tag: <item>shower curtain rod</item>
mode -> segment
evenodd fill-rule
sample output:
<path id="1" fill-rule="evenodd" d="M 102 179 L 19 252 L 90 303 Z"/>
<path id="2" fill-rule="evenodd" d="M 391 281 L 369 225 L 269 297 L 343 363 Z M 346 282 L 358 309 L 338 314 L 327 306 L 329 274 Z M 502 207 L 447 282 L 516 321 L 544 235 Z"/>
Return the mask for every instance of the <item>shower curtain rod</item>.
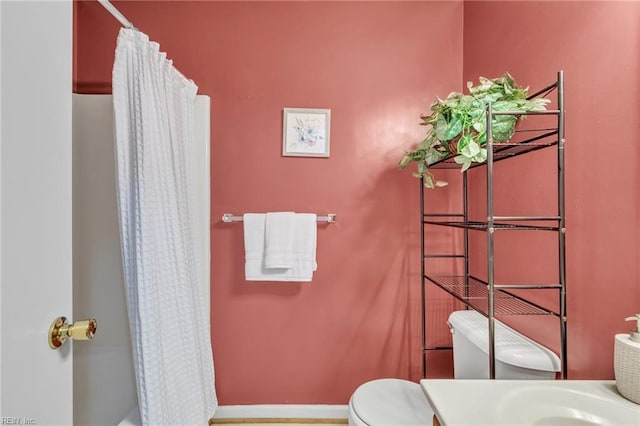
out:
<path id="1" fill-rule="evenodd" d="M 137 30 L 137 28 L 128 20 L 125 17 L 113 4 L 111 4 L 109 0 L 97 0 L 100 4 L 120 22 L 125 28 Z"/>

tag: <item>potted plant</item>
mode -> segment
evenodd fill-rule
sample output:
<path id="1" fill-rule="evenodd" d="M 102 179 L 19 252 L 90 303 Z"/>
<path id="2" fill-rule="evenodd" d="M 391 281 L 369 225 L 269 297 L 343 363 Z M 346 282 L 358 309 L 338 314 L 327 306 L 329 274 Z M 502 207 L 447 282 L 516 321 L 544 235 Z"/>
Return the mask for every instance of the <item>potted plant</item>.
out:
<path id="1" fill-rule="evenodd" d="M 466 84 L 470 94 L 453 92 L 444 100 L 439 98 L 431 104 L 431 115 L 421 115 L 421 125 L 430 126 L 424 139 L 414 150 L 406 152 L 398 166 L 403 169 L 413 162 L 417 162 L 417 171 L 412 175 L 424 178 L 424 184 L 428 189 L 447 185 L 445 181 L 436 180 L 429 169 L 430 165 L 446 157 L 454 155 L 454 161 L 461 165 L 461 171 L 467 170 L 473 162 L 480 163 L 486 161 L 486 118 L 487 104 L 491 102 L 493 111 L 538 111 L 545 110 L 549 100 L 543 98 L 527 99 L 528 88 L 519 87 L 509 73 L 505 73 L 502 77 L 490 79 L 479 77 L 480 84 L 474 87 L 471 81 Z M 492 131 L 494 143 L 507 142 L 514 134 L 516 123 L 524 116 L 510 115 L 499 115 L 492 118 Z"/>

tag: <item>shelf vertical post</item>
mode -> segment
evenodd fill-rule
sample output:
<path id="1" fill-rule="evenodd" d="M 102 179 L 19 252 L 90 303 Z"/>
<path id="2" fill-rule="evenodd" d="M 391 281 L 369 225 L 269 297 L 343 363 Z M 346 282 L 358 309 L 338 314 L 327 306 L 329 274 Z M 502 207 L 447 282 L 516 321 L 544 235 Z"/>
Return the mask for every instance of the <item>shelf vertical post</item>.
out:
<path id="1" fill-rule="evenodd" d="M 488 268 L 487 272 L 488 290 L 488 318 L 489 340 L 489 379 L 495 379 L 495 328 L 494 283 L 494 220 L 493 197 L 493 145 L 492 122 L 493 115 L 492 104 L 489 102 L 487 106 L 487 115 L 486 134 L 487 142 L 486 146 L 487 150 L 487 157 L 486 161 L 487 165 L 487 232 L 487 244 Z"/>
<path id="2" fill-rule="evenodd" d="M 464 266 L 464 295 L 466 299 L 470 296 L 469 290 L 469 237 L 469 229 L 465 227 L 463 231 L 464 235 L 463 240 Z M 463 217 L 464 223 L 469 223 L 468 197 L 468 171 L 463 172 Z"/>
<path id="3" fill-rule="evenodd" d="M 565 244 L 565 197 L 564 164 L 565 130 L 564 115 L 564 76 L 562 70 L 558 72 L 557 82 L 558 134 L 558 148 L 557 152 L 558 158 L 558 205 L 559 227 L 558 238 L 559 252 L 559 278 L 561 287 L 559 304 L 561 344 L 562 379 L 567 379 L 567 368 L 568 364 L 567 360 L 566 303 L 566 270 L 565 265 L 566 261 Z"/>
<path id="4" fill-rule="evenodd" d="M 426 273 L 425 268 L 425 225 L 424 220 L 425 216 L 424 197 L 424 178 L 420 177 L 420 224 L 421 246 L 421 327 L 421 335 L 422 347 L 421 351 L 422 373 L 422 377 L 426 378 L 426 312 L 426 286 L 425 277 Z"/>

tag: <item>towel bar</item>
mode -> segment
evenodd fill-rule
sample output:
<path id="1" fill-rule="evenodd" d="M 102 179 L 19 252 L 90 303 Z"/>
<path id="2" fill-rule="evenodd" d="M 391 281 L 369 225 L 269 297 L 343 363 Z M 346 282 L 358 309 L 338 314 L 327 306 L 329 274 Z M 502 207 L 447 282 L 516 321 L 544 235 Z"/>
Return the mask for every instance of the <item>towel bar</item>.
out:
<path id="1" fill-rule="evenodd" d="M 243 216 L 235 216 L 230 213 L 224 213 L 222 216 L 222 222 L 228 223 L 232 222 L 243 221 Z M 329 214 L 325 216 L 317 216 L 317 222 L 327 222 L 331 224 L 336 223 L 336 214 Z"/>

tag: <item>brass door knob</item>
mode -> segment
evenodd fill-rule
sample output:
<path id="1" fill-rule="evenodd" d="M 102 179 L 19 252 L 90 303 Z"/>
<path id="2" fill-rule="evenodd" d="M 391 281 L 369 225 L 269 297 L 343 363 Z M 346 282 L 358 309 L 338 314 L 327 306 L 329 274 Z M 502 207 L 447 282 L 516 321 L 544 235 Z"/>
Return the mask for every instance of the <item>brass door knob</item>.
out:
<path id="1" fill-rule="evenodd" d="M 53 349 L 58 349 L 65 343 L 68 338 L 75 340 L 91 340 L 97 330 L 97 322 L 95 319 L 91 319 L 78 321 L 70 325 L 67 321 L 66 317 L 61 316 L 54 320 L 49 330 L 48 337 L 49 346 Z"/>

